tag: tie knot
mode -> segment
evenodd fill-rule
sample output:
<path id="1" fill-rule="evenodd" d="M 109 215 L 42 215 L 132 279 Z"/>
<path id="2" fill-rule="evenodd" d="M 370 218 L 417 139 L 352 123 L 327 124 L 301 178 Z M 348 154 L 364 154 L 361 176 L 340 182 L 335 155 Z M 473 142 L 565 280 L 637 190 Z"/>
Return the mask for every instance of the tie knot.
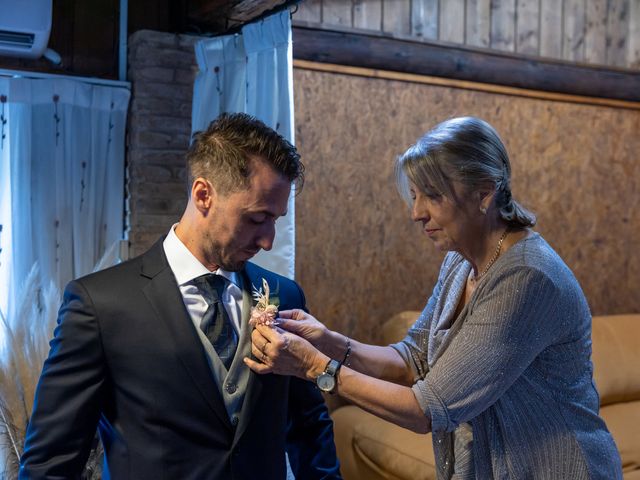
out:
<path id="1" fill-rule="evenodd" d="M 224 290 L 226 286 L 226 279 L 220 275 L 214 274 L 205 274 L 193 280 L 194 283 L 201 292 L 209 304 L 221 301 Z"/>

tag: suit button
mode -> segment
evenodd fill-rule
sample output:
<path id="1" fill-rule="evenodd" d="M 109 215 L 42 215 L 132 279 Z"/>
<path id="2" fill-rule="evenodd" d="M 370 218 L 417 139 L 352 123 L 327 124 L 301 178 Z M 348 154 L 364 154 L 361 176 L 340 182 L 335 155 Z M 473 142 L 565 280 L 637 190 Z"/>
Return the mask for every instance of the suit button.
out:
<path id="1" fill-rule="evenodd" d="M 230 383 L 226 385 L 226 389 L 227 393 L 232 394 L 236 392 L 237 390 L 237 385 L 233 383 Z"/>
<path id="2" fill-rule="evenodd" d="M 239 421 L 239 418 L 235 415 L 233 415 L 231 419 L 231 422 L 234 427 L 238 425 Z"/>

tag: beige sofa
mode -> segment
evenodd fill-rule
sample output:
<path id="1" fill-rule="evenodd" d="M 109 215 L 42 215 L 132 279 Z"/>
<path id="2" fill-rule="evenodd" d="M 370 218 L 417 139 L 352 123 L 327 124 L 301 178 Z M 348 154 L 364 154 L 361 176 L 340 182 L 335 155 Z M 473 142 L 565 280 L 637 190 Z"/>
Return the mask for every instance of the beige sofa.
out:
<path id="1" fill-rule="evenodd" d="M 605 420 L 615 440 L 621 455 L 625 480 L 640 480 L 640 314 L 626 315 L 598 316 L 593 318 L 593 359 L 595 381 L 601 396 L 601 415 Z M 345 480 L 374 480 L 381 479 L 404 480 L 423 480 L 435 479 L 434 460 L 430 435 L 415 434 L 371 415 L 355 406 L 347 405 L 338 408 L 332 412 L 337 448 Z M 401 312 L 383 325 L 382 339 L 386 343 L 393 343 L 401 338 L 420 312 Z"/>

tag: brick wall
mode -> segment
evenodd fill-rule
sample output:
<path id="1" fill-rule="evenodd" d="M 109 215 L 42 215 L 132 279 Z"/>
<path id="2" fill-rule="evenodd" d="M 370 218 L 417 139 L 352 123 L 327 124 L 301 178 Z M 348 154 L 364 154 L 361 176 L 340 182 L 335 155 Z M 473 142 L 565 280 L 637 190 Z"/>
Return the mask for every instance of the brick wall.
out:
<path id="1" fill-rule="evenodd" d="M 128 229 L 130 244 L 130 257 L 142 253 L 167 231 L 172 224 L 178 221 L 186 203 L 186 192 L 184 156 L 190 137 L 193 81 L 197 70 L 193 47 L 200 37 L 143 30 L 135 33 L 129 38 L 129 80 L 132 85 L 132 96 L 129 112 L 127 149 Z"/>

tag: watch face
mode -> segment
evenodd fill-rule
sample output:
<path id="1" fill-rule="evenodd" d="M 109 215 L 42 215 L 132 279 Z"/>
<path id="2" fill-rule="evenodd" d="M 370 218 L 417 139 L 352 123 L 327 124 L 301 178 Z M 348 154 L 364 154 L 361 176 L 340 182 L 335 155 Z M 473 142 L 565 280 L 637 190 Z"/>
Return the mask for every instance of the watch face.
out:
<path id="1" fill-rule="evenodd" d="M 330 392 L 334 389 L 335 385 L 335 379 L 333 376 L 323 373 L 317 379 L 317 384 L 320 390 L 326 392 Z"/>

